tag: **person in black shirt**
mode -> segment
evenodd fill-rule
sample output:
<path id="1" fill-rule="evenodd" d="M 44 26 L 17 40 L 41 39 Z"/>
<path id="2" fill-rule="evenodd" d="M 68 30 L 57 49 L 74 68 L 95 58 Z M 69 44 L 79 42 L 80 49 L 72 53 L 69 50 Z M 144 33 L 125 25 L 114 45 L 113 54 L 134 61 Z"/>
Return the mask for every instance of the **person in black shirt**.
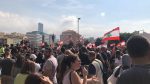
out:
<path id="1" fill-rule="evenodd" d="M 118 77 L 117 84 L 150 84 L 150 44 L 146 38 L 142 36 L 136 35 L 134 36 L 133 36 L 130 38 L 129 39 L 127 42 L 127 49 L 130 57 L 131 57 L 133 65 L 131 68 L 125 71 Z"/>
<path id="2" fill-rule="evenodd" d="M 90 64 L 90 60 L 88 58 L 88 49 L 87 51 L 86 47 L 82 47 L 79 51 L 79 57 L 81 60 L 81 65 L 89 65 Z"/>
<path id="3" fill-rule="evenodd" d="M 15 62 L 12 58 L 11 60 L 11 53 L 9 48 L 6 48 L 5 51 L 4 55 L 4 59 L 1 61 L 0 65 L 2 70 L 1 71 L 2 78 L 1 79 L 1 84 L 13 84 L 13 77 L 11 75 L 11 71 L 13 66 Z"/>

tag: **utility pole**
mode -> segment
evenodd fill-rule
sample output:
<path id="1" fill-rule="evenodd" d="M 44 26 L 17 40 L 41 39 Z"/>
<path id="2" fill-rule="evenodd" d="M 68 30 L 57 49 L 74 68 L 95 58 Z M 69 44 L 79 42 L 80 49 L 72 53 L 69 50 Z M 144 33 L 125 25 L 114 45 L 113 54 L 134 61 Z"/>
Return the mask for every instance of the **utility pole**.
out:
<path id="1" fill-rule="evenodd" d="M 78 22 L 77 20 L 78 24 L 78 36 L 79 34 L 78 38 L 78 42 L 80 40 L 80 36 L 79 29 L 79 20 L 82 18 L 77 18 Z"/>

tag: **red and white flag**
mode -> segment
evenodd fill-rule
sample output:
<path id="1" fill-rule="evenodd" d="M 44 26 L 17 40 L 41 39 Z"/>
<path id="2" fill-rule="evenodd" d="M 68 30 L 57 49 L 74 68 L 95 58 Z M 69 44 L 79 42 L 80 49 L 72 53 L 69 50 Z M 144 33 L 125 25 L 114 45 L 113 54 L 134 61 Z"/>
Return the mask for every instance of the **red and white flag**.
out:
<path id="1" fill-rule="evenodd" d="M 104 34 L 102 41 L 104 42 L 110 40 L 120 40 L 120 34 L 119 36 L 120 31 L 119 27 L 116 28 Z"/>

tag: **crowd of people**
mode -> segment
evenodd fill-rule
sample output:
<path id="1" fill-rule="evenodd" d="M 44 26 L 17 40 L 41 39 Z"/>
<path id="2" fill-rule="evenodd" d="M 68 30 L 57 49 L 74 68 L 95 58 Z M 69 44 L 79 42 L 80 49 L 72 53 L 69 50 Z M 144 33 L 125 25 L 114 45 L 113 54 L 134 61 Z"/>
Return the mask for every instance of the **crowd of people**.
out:
<path id="1" fill-rule="evenodd" d="M 66 47 L 62 46 L 59 50 L 59 48 L 44 47 L 39 48 L 35 48 L 31 47 L 28 42 L 23 42 L 19 44 L 15 45 L 12 44 L 11 46 L 7 45 L 3 46 L 0 47 L 0 57 L 1 79 L 1 84 L 149 84 L 150 82 L 149 64 L 150 62 L 150 43 L 145 37 L 136 35 L 131 37 L 123 48 L 111 47 L 113 48 L 108 48 L 104 46 L 99 47 L 95 47 L 89 48 L 83 45 L 77 46 Z"/>

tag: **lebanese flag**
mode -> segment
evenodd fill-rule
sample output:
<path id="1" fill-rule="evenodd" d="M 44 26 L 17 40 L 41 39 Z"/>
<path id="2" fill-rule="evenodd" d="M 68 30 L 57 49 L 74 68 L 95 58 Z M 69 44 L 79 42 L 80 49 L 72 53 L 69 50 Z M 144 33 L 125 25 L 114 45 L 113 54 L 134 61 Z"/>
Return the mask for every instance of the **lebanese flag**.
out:
<path id="1" fill-rule="evenodd" d="M 114 40 L 120 40 L 120 34 L 119 36 L 120 31 L 119 27 L 116 28 L 104 34 L 102 41 L 105 42 L 103 41 Z"/>

